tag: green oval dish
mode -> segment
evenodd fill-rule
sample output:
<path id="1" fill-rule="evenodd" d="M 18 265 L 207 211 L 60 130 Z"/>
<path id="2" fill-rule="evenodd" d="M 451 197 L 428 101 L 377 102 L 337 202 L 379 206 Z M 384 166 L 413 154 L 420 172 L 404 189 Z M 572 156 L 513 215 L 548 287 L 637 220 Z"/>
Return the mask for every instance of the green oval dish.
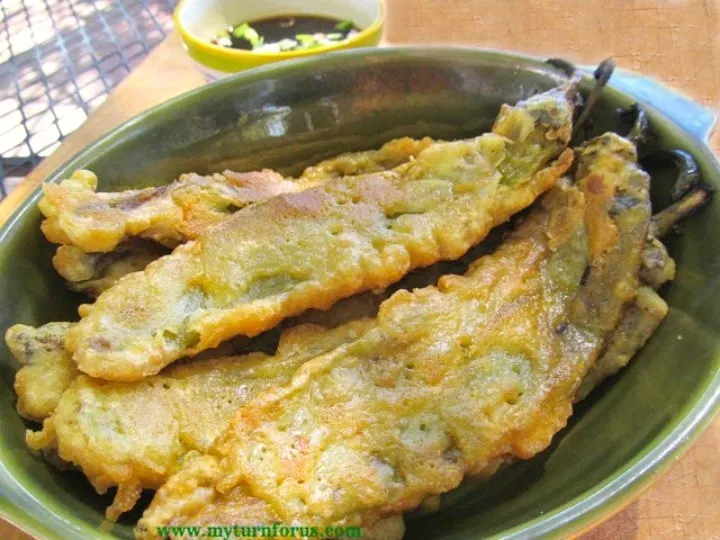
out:
<path id="1" fill-rule="evenodd" d="M 341 152 L 378 147 L 382 142 L 401 135 L 453 138 L 476 134 L 490 125 L 500 104 L 555 85 L 560 76 L 540 60 L 508 54 L 468 49 L 419 49 L 351 50 L 252 70 L 185 94 L 131 120 L 73 158 L 47 179 L 55 183 L 80 167 L 96 171 L 103 191 L 168 182 L 182 172 L 272 168 L 295 174 L 308 164 Z M 508 466 L 486 484 L 465 483 L 459 491 L 444 498 L 439 514 L 409 517 L 407 539 L 442 539 L 519 538 L 566 535 L 579 531 L 613 513 L 669 466 L 710 422 L 720 403 L 720 237 L 711 236 L 720 222 L 720 197 L 714 201 L 690 220 L 683 235 L 669 244 L 679 269 L 676 281 L 665 291 L 672 313 L 642 352 L 620 376 L 606 382 L 578 408 L 567 429 L 557 436 L 551 448 L 532 460 Z M 96 495 L 79 472 L 60 472 L 24 448 L 25 423 L 15 414 L 12 384 L 16 366 L 3 342 L 0 354 L 0 515 L 40 538 L 130 538 L 135 513 L 113 527 L 103 521 L 103 510 L 110 497 Z M 53 250 L 39 232 L 38 190 L 24 202 L 0 231 L 0 330 L 16 323 L 38 325 L 49 321 L 74 319 L 81 298 L 67 291 L 49 263 Z M 660 146 L 682 148 L 695 155 L 706 181 L 720 186 L 720 167 L 702 140 L 712 124 L 712 114 L 646 80 L 621 73 L 604 93 L 595 115 L 600 127 L 616 128 L 613 111 L 636 100 L 627 91 L 639 96 L 648 110 Z M 666 205 L 673 171 L 652 171 L 654 202 Z"/>

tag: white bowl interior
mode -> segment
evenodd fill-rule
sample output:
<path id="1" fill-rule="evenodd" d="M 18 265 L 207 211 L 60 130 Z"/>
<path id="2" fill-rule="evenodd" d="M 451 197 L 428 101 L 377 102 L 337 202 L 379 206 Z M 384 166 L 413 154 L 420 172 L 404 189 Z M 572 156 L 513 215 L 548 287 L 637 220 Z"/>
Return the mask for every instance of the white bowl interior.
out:
<path id="1" fill-rule="evenodd" d="M 252 2 L 233 0 L 186 0 L 179 9 L 178 18 L 183 27 L 199 38 L 209 40 L 216 36 L 218 32 L 231 25 L 258 19 L 283 15 L 317 15 L 352 21 L 361 29 L 365 29 L 381 16 L 381 2 L 377 0 L 314 0 L 310 2 L 306 0 L 267 0 Z"/>

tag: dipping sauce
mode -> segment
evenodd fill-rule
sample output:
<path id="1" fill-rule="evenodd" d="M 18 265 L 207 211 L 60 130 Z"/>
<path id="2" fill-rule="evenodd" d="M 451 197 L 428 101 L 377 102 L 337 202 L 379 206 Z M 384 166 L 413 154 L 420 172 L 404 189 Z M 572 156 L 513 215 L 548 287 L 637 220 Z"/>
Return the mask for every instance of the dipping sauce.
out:
<path id="1" fill-rule="evenodd" d="M 336 19 L 322 16 L 304 15 L 289 15 L 261 19 L 230 26 L 210 41 L 214 44 L 225 47 L 256 52 L 273 53 L 311 49 L 344 42 L 360 31 L 352 21 Z"/>

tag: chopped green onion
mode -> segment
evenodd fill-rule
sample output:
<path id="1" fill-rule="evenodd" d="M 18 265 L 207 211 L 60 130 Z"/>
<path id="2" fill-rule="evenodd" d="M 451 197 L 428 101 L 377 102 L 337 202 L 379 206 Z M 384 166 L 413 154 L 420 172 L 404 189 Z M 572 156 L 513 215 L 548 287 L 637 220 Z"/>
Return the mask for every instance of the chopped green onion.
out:
<path id="1" fill-rule="evenodd" d="M 349 20 L 344 20 L 335 25 L 335 29 L 338 30 L 343 31 L 347 31 L 351 30 L 354 26 L 353 22 Z"/>
<path id="2" fill-rule="evenodd" d="M 245 38 L 245 34 L 251 27 L 246 23 L 244 23 L 236 27 L 231 27 L 233 36 L 237 38 L 237 39 L 241 39 Z"/>
<path id="3" fill-rule="evenodd" d="M 298 42 L 296 40 L 287 38 L 289 39 L 284 39 L 278 42 L 281 51 L 286 51 L 291 50 L 297 47 L 298 46 Z"/>
<path id="4" fill-rule="evenodd" d="M 244 48 L 245 46 L 238 43 L 237 40 L 242 40 L 248 43 L 252 51 L 263 52 L 282 52 L 296 50 L 307 50 L 337 44 L 358 33 L 351 20 L 339 21 L 335 26 L 335 32 L 325 33 L 320 32 L 313 34 L 296 34 L 294 39 L 288 38 L 272 43 L 266 43 L 264 37 L 249 23 L 243 23 L 236 26 L 230 26 L 224 31 L 219 32 L 215 38 L 213 38 L 212 43 L 226 47 L 237 47 Z M 284 24 L 280 21 L 280 26 L 285 29 L 293 24 Z M 295 23 L 294 18 L 288 18 L 290 22 Z"/>
<path id="5" fill-rule="evenodd" d="M 322 44 L 317 35 L 303 34 L 296 34 L 296 39 L 299 44 L 298 46 L 298 50 L 305 50 L 315 48 L 321 46 Z"/>
<path id="6" fill-rule="evenodd" d="M 243 24 L 233 29 L 232 33 L 235 38 L 240 39 L 244 39 L 248 41 L 251 45 L 253 49 L 260 46 L 264 43 L 264 39 L 259 35 L 257 31 L 248 24 L 244 22 Z"/>
<path id="7" fill-rule="evenodd" d="M 282 52 L 280 48 L 279 43 L 269 43 L 253 49 L 254 52 L 269 53 L 277 53 Z"/>

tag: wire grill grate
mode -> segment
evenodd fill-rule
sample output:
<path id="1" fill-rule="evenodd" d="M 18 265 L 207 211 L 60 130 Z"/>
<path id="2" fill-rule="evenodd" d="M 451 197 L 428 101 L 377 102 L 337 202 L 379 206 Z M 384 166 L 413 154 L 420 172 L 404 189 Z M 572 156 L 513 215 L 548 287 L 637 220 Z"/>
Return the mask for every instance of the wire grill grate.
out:
<path id="1" fill-rule="evenodd" d="M 0 5 L 0 198 L 4 197 L 46 156 L 86 119 L 89 113 L 104 101 L 110 92 L 164 37 L 172 27 L 171 13 L 177 0 L 1 0 Z"/>

